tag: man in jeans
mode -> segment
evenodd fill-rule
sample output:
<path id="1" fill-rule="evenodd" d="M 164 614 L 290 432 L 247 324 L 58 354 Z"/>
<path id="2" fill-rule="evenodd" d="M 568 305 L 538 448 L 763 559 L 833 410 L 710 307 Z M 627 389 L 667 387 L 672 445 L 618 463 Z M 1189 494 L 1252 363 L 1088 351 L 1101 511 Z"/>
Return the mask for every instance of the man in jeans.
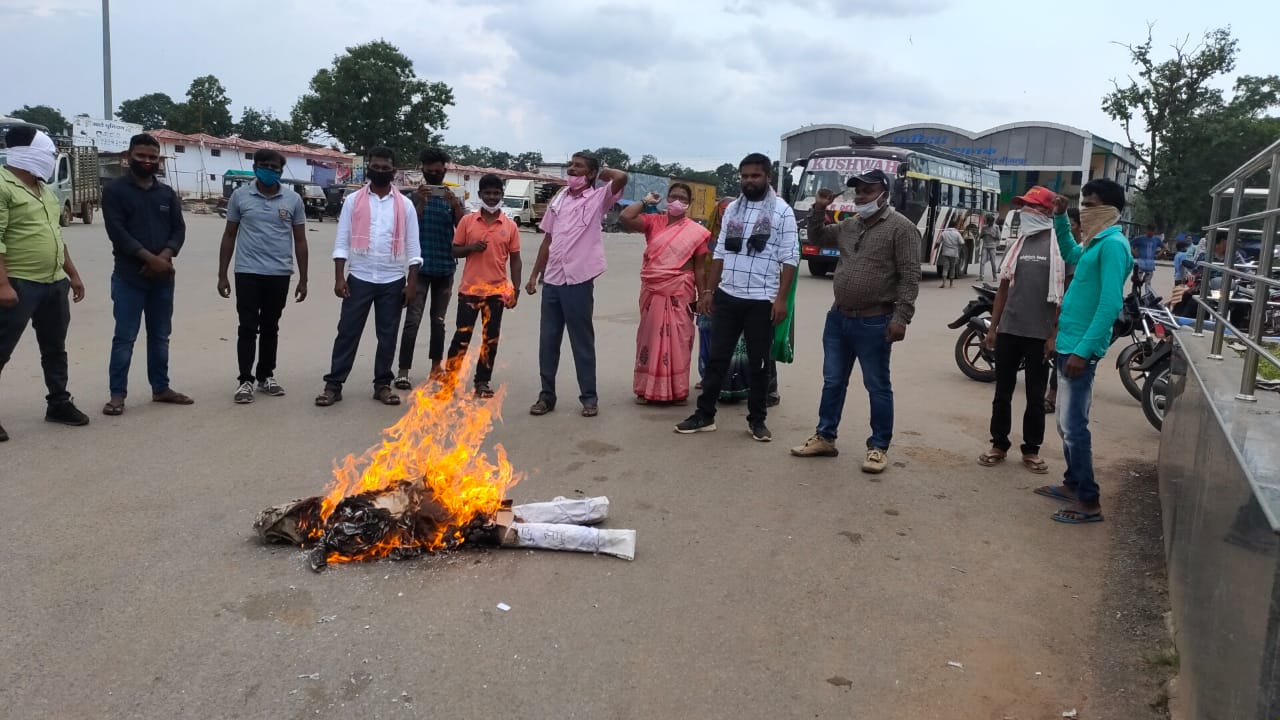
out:
<path id="1" fill-rule="evenodd" d="M 239 369 L 238 386 L 233 402 L 246 405 L 254 401 L 254 379 L 260 392 L 272 396 L 282 396 L 286 393 L 274 377 L 277 360 L 279 320 L 287 303 L 295 256 L 298 264 L 299 280 L 295 293 L 296 301 L 301 303 L 307 297 L 308 255 L 305 208 L 300 195 L 280 183 L 285 164 L 285 157 L 277 151 L 263 148 L 254 153 L 255 181 L 234 191 L 228 202 L 225 228 L 220 249 L 217 292 L 225 299 L 232 295 L 227 272 L 234 253 L 236 306 L 239 318 L 237 353 Z M 259 344 L 256 373 L 254 372 L 255 344 Z"/>
<path id="2" fill-rule="evenodd" d="M 1081 189 L 1081 245 L 1075 241 L 1066 212 L 1069 200 L 1059 196 L 1055 202 L 1054 228 L 1062 258 L 1076 267 L 1063 301 L 1056 341 L 1059 382 L 1057 420 L 1067 466 L 1062 485 L 1038 487 L 1034 492 L 1070 504 L 1052 516 L 1055 521 L 1071 524 L 1102 522 L 1099 487 L 1094 474 L 1089 420 L 1093 383 L 1098 362 L 1110 346 L 1112 325 L 1122 306 L 1125 284 L 1132 271 L 1132 254 L 1118 221 L 1126 202 L 1124 187 L 1109 179 L 1094 179 Z"/>
<path id="3" fill-rule="evenodd" d="M 109 399 L 102 409 L 105 416 L 123 415 L 133 349 L 145 315 L 147 339 L 147 367 L 153 402 L 190 406 L 194 400 L 170 388 L 168 372 L 169 341 L 172 330 L 175 272 L 174 259 L 184 245 L 185 231 L 181 202 L 172 188 L 154 179 L 160 160 L 160 144 L 150 134 L 132 136 L 128 152 L 130 173 L 105 186 L 102 201 L 103 218 L 115 258 L 111 284 L 115 327 L 109 365 Z"/>
<path id="4" fill-rule="evenodd" d="M 1012 401 L 1020 368 L 1025 368 L 1026 407 L 1023 417 L 1023 442 L 1020 448 L 1023 466 L 1035 474 L 1047 474 L 1047 464 L 1039 455 L 1045 428 L 1045 394 L 1050 372 L 1049 363 L 1054 355 L 1058 308 L 1063 296 L 1066 273 L 1063 260 L 1054 241 L 1052 215 L 1057 195 L 1043 186 L 1035 186 L 1018 199 L 1024 204 L 1020 236 L 1010 245 L 999 275 L 999 285 L 993 307 L 991 325 L 985 337 L 988 347 L 994 350 L 996 379 L 990 426 L 991 448 L 978 458 L 979 465 L 991 467 L 1003 462 L 1012 446 L 1009 438 L 1012 422 Z"/>
<path id="5" fill-rule="evenodd" d="M 996 223 L 994 215 L 987 215 L 980 234 L 981 250 L 979 266 L 979 282 L 985 282 L 986 267 L 990 267 L 993 282 L 998 280 L 998 270 L 997 257 L 1000 238 L 1000 231 Z"/>
<path id="6" fill-rule="evenodd" d="M 802 446 L 791 449 L 797 457 L 837 456 L 835 443 L 853 366 L 860 362 L 864 386 L 869 396 L 871 435 L 867 440 L 862 472 L 877 474 L 884 472 L 893 432 L 894 405 L 890 374 L 891 345 L 902 340 L 914 315 L 920 280 L 920 234 L 912 222 L 889 206 L 890 179 L 882 170 L 876 169 L 849 178 L 848 185 L 854 188 L 855 216 L 834 224 L 826 224 L 826 210 L 835 198 L 829 189 L 819 192 L 808 220 L 809 242 L 840 249 L 840 260 L 833 280 L 834 304 L 827 314 L 823 337 L 824 356 L 823 385 L 816 433 Z"/>
<path id="7" fill-rule="evenodd" d="M 531 415 L 542 416 L 554 410 L 557 400 L 555 385 L 564 333 L 567 329 L 574 359 L 584 417 L 595 417 L 599 413 L 596 380 L 595 336 L 592 319 L 594 304 L 594 279 L 605 271 L 606 266 L 602 236 L 602 219 L 620 198 L 628 180 L 627 173 L 609 169 L 601 170 L 599 160 L 586 152 L 573 155 L 568 171 L 568 186 L 553 199 L 540 225 L 545 234 L 526 288 L 528 295 L 537 294 L 539 278 L 544 281 L 539 341 L 540 395 L 530 409 Z M 596 188 L 597 179 L 605 182 Z"/>
<path id="8" fill-rule="evenodd" d="M 444 183 L 449 156 L 437 148 L 428 148 L 419 155 L 424 181 L 412 198 L 419 218 L 419 238 L 423 262 L 419 270 L 418 291 L 406 310 L 399 356 L 399 369 L 394 385 L 403 391 L 413 387 L 408 375 L 413 362 L 417 337 L 424 313 L 429 313 L 430 332 L 429 355 L 432 377 L 438 375 L 444 355 L 446 327 L 445 322 L 451 295 L 456 266 L 453 248 L 455 228 L 467 212 L 458 198 Z"/>
<path id="9" fill-rule="evenodd" d="M 60 203 L 45 181 L 54 174 L 56 146 L 46 134 L 29 125 L 10 128 L 5 139 L 8 148 L 4 166 L 0 168 L 0 373 L 5 367 L 28 324 L 35 330 L 47 391 L 46 421 L 73 426 L 87 425 L 90 419 L 75 406 L 67 390 L 68 364 L 65 342 L 70 319 L 69 293 L 76 304 L 83 299 L 86 291 L 64 242 L 57 222 L 61 214 Z M 0 425 L 0 443 L 9 439 L 7 432 Z"/>
<path id="10" fill-rule="evenodd" d="M 366 167 L 367 185 L 346 198 L 340 215 L 333 255 L 335 267 L 335 295 L 343 300 L 332 355 L 331 370 L 324 378 L 325 388 L 314 400 L 316 406 L 327 407 L 342 400 L 342 389 L 352 369 L 370 310 L 374 311 L 377 346 L 375 356 L 374 399 L 388 406 L 398 406 L 402 399 L 392 391 L 392 365 L 402 309 L 412 302 L 421 263 L 417 216 L 412 203 L 393 184 L 395 176 L 394 154 L 388 147 L 376 147 L 370 150 Z"/>
<path id="11" fill-rule="evenodd" d="M 752 438 L 763 443 L 773 440 L 766 423 L 769 376 L 767 362 L 773 340 L 774 326 L 784 321 L 788 313 L 787 300 L 799 260 L 798 233 L 793 211 L 772 190 L 769 182 L 772 165 L 767 156 L 756 152 L 745 157 L 739 165 L 741 195 L 725 209 L 719 238 L 713 256 L 709 286 L 716 289 L 699 300 L 699 311 L 712 316 L 711 347 L 696 411 L 674 428 L 680 434 L 714 431 L 717 405 L 734 350 L 741 335 L 745 340 L 748 358 L 748 427 Z"/>

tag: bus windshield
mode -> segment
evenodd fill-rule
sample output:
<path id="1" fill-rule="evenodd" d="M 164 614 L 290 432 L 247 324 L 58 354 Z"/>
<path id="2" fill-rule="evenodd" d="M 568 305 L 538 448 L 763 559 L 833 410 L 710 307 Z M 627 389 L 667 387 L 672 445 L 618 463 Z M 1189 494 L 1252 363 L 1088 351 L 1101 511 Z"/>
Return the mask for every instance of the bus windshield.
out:
<path id="1" fill-rule="evenodd" d="M 838 194 L 846 189 L 847 180 L 852 175 L 879 169 L 891 178 L 897 176 L 899 160 L 888 158 L 850 156 L 835 156 L 817 157 L 810 160 L 807 166 L 795 198 L 797 200 L 815 197 L 819 190 L 827 189 Z"/>

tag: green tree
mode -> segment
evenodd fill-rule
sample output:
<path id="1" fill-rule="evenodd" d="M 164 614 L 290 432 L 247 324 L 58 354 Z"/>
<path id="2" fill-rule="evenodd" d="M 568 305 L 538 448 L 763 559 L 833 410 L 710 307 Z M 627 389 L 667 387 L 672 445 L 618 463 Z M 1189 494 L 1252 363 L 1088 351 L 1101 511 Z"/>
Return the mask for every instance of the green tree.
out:
<path id="1" fill-rule="evenodd" d="M 119 107 L 116 114 L 118 119 L 124 122 L 135 123 L 148 130 L 165 128 L 175 106 L 174 100 L 166 94 L 157 92 L 148 94 L 122 102 Z"/>
<path id="2" fill-rule="evenodd" d="M 714 174 L 717 179 L 716 183 L 720 196 L 737 196 L 740 192 L 740 188 L 738 168 L 730 163 L 724 163 L 716 168 Z"/>
<path id="3" fill-rule="evenodd" d="M 627 171 L 632 170 L 630 156 L 625 152 L 619 148 L 607 147 L 600 147 L 593 151 L 585 149 L 582 151 L 593 155 L 604 165 L 610 168 Z"/>
<path id="4" fill-rule="evenodd" d="M 1157 59 L 1151 25 L 1145 42 L 1125 45 L 1138 72 L 1124 84 L 1113 81 L 1114 89 L 1103 98 L 1102 109 L 1112 118 L 1122 123 L 1130 146 L 1137 155 L 1144 180 L 1143 205 L 1151 215 L 1147 219 L 1168 233 L 1205 223 L 1208 213 L 1207 189 L 1268 142 L 1260 139 L 1272 125 L 1264 115 L 1280 98 L 1280 76 L 1242 76 L 1236 79 L 1233 96 L 1228 100 L 1222 90 L 1214 86 L 1215 79 L 1234 71 L 1239 46 L 1227 27 L 1209 31 L 1194 46 L 1185 38 L 1171 46 L 1172 57 Z M 1138 123 L 1143 134 L 1138 139 Z"/>
<path id="5" fill-rule="evenodd" d="M 203 133 L 220 137 L 230 135 L 235 128 L 229 108 L 231 101 L 219 80 L 214 75 L 206 75 L 193 80 L 188 89 L 185 102 L 175 105 L 169 117 L 169 128 L 182 133 Z"/>
<path id="6" fill-rule="evenodd" d="M 291 121 L 276 118 L 270 110 L 262 111 L 252 107 L 246 107 L 242 112 L 241 120 L 235 125 L 235 130 L 243 139 L 257 141 L 265 140 L 285 144 L 297 143 L 303 141 L 301 134 L 296 131 Z"/>
<path id="7" fill-rule="evenodd" d="M 443 82 L 429 82 L 415 76 L 412 61 L 391 44 L 384 41 L 376 41 L 348 48 L 346 54 L 336 57 L 330 67 L 319 70 L 310 82 L 310 91 L 299 99 L 295 114 L 305 125 L 300 129 L 307 132 L 322 131 L 342 143 L 349 151 L 363 153 L 378 145 L 391 147 L 402 165 L 412 164 L 421 148 L 440 143 L 440 131 L 447 126 L 446 109 L 454 104 L 453 91 Z"/>
<path id="8" fill-rule="evenodd" d="M 67 134 L 70 129 L 70 123 L 58 109 L 45 105 L 30 106 L 25 105 L 20 108 L 9 112 L 10 116 L 27 122 L 45 126 L 52 134 L 59 135 Z"/>
<path id="9" fill-rule="evenodd" d="M 543 162 L 543 157 L 540 151 L 527 151 L 515 156 L 510 169 L 523 172 L 536 172 L 538 168 Z"/>

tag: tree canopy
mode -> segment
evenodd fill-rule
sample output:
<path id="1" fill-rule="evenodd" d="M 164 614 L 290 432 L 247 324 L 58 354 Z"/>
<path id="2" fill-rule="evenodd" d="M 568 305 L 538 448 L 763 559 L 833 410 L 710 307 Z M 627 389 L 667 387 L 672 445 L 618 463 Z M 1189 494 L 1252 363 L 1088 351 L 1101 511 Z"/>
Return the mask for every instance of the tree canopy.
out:
<path id="1" fill-rule="evenodd" d="M 322 132 L 341 142 L 349 151 L 363 153 L 379 145 L 391 146 L 399 164 L 406 164 L 421 148 L 440 143 L 439 131 L 447 126 L 446 109 L 454 104 L 453 90 L 445 83 L 425 81 L 415 75 L 412 61 L 391 44 L 383 40 L 348 48 L 346 53 L 335 58 L 330 67 L 319 70 L 310 82 L 310 91 L 299 99 L 292 116 L 303 132 Z"/>
<path id="2" fill-rule="evenodd" d="M 195 133 L 204 133 L 219 137 L 231 134 L 234 129 L 230 107 L 231 100 L 221 82 L 213 74 L 194 78 L 186 94 L 187 100 L 174 106 L 169 114 L 167 127 L 177 132 L 190 134 Z"/>
<path id="3" fill-rule="evenodd" d="M 135 123 L 148 130 L 165 128 L 175 106 L 174 100 L 167 94 L 160 92 L 153 92 L 121 103 L 116 114 L 118 119 L 124 122 Z"/>
<path id="4" fill-rule="evenodd" d="M 41 125 L 46 127 L 54 134 L 65 134 L 69 132 L 71 123 L 62 114 L 58 109 L 45 105 L 39 105 L 33 106 L 25 105 L 20 108 L 9 112 L 10 116 L 27 122 Z"/>

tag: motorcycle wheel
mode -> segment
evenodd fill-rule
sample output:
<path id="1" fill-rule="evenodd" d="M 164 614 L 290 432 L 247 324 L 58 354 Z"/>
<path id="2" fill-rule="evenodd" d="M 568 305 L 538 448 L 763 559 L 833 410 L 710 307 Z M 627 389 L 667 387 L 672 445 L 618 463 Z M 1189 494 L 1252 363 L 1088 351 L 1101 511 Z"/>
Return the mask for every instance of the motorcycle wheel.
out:
<path id="1" fill-rule="evenodd" d="M 1143 387 L 1142 405 L 1145 416 L 1154 428 L 1161 432 L 1164 417 L 1167 409 L 1171 375 L 1171 362 L 1162 362 L 1149 372 Z"/>
<path id="2" fill-rule="evenodd" d="M 1135 343 L 1122 350 L 1117 362 L 1121 381 L 1125 388 L 1135 400 L 1142 401 L 1143 393 L 1143 383 L 1148 373 L 1140 368 L 1152 351 L 1146 343 Z"/>
<path id="3" fill-rule="evenodd" d="M 981 382 L 994 382 L 996 378 L 994 363 L 987 352 L 982 348 L 982 338 L 973 327 L 966 327 L 957 340 L 954 353 L 957 366 L 970 379 Z"/>

